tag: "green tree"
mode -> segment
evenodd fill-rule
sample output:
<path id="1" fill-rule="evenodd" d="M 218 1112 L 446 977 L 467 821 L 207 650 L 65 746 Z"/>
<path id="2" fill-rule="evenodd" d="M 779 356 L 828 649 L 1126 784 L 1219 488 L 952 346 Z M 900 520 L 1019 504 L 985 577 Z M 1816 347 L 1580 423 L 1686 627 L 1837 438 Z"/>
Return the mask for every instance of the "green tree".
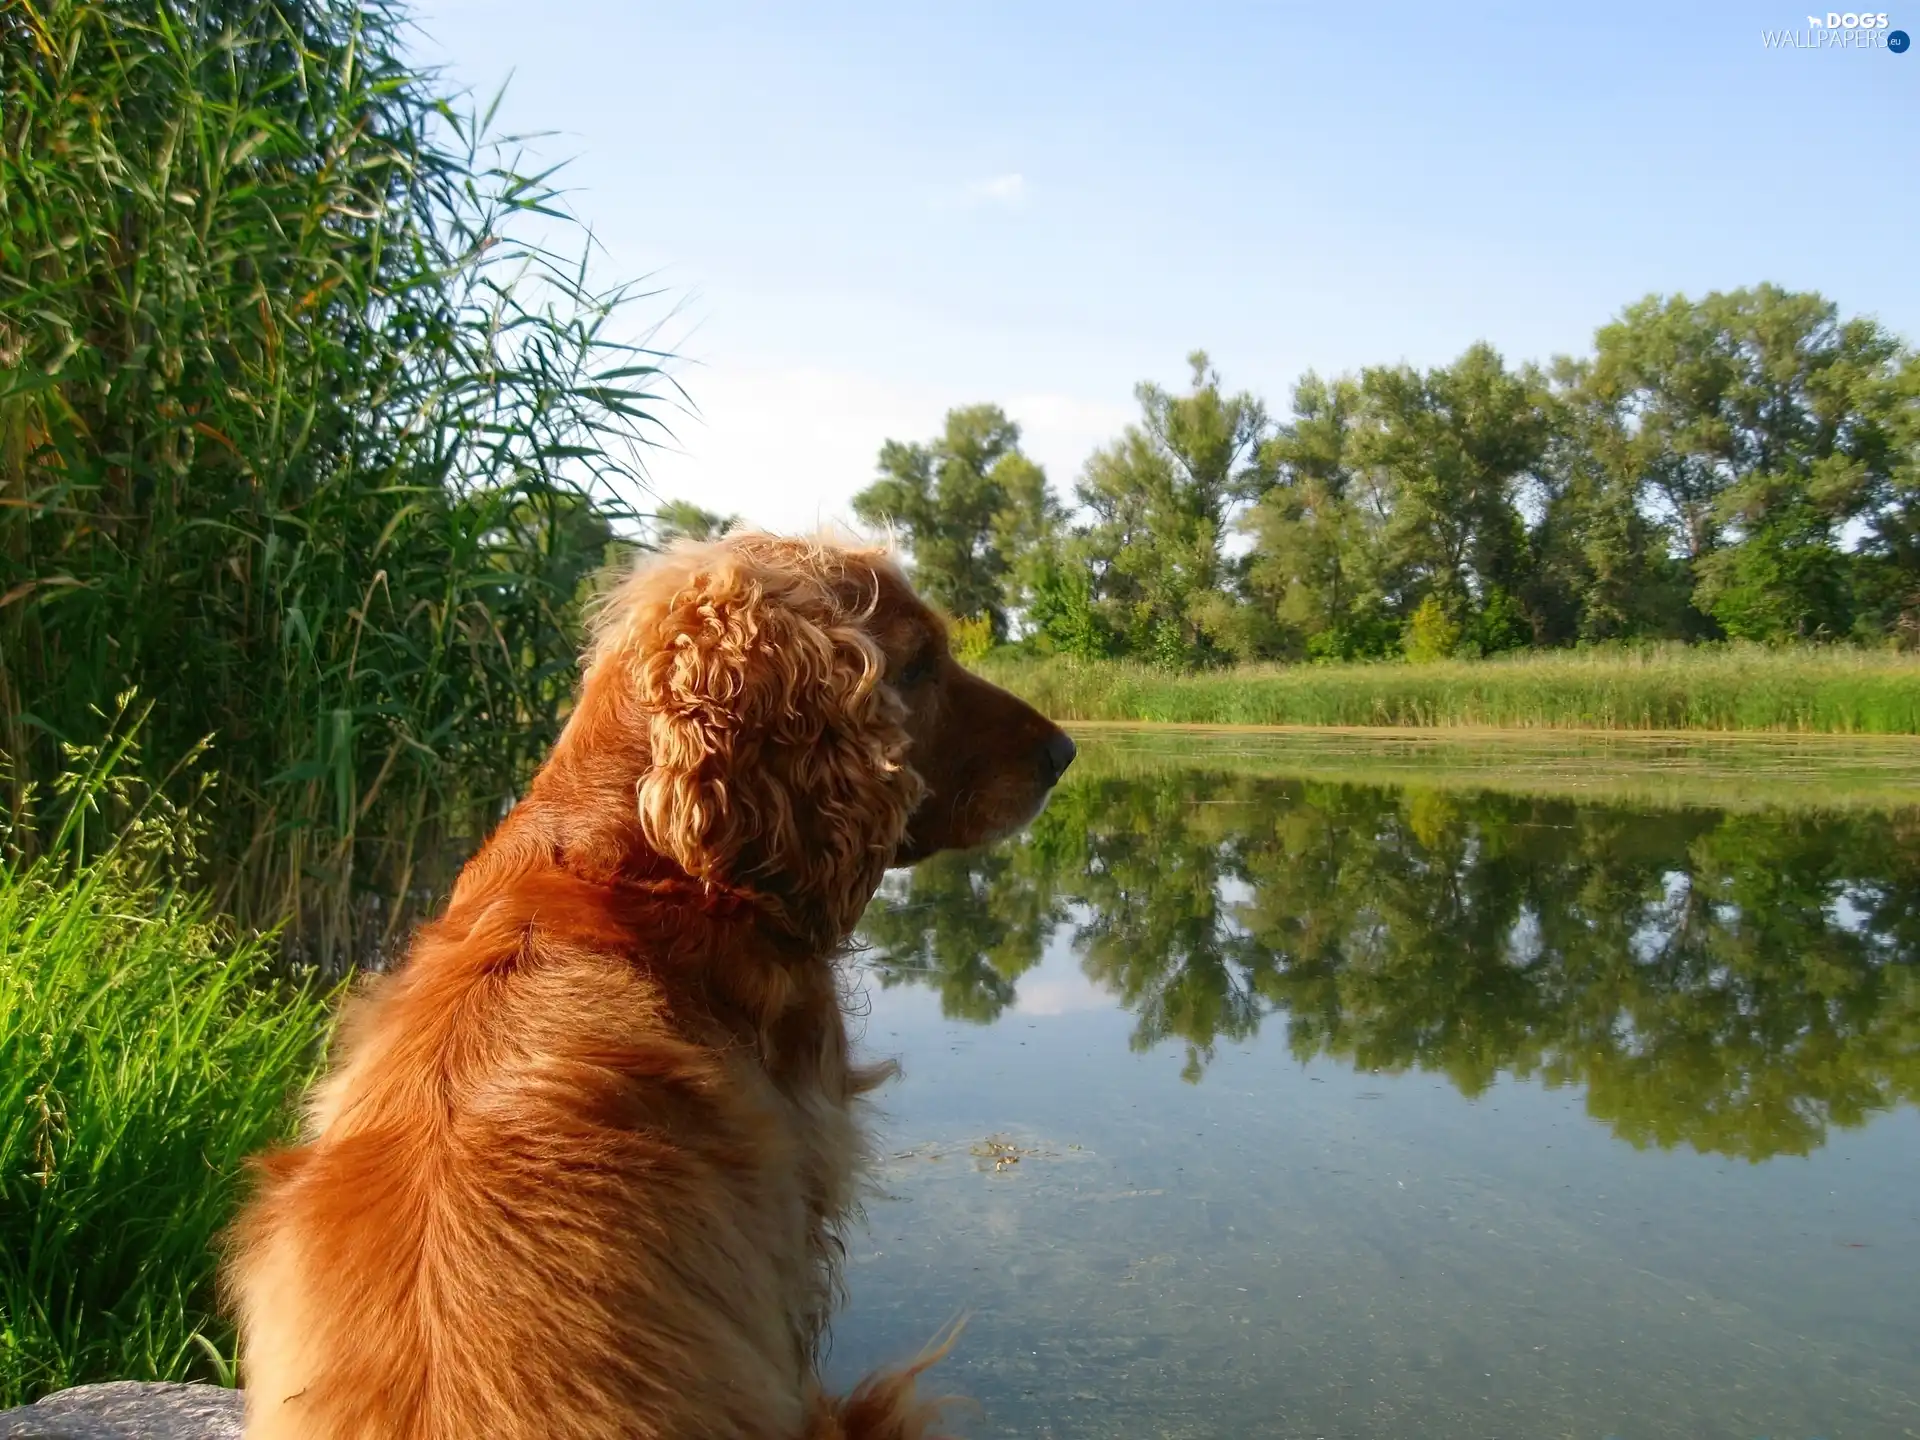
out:
<path id="1" fill-rule="evenodd" d="M 1420 603 L 1409 618 L 1404 637 L 1404 648 L 1408 659 L 1417 663 L 1443 659 L 1455 654 L 1463 637 L 1463 628 L 1453 617 L 1439 595 L 1430 593 Z"/>
<path id="2" fill-rule="evenodd" d="M 1059 507 L 1047 487 L 1043 469 L 1019 450 L 1020 429 L 998 406 L 978 405 L 949 411 L 942 436 L 925 444 L 887 440 L 879 456 L 880 477 L 851 501 L 856 515 L 868 525 L 896 527 L 909 552 L 917 585 L 930 600 L 958 619 L 987 618 L 996 642 L 1008 638 L 1011 616 L 1023 603 L 1017 560 L 1049 537 L 1059 521 Z"/>
<path id="3" fill-rule="evenodd" d="M 1107 618 L 1098 604 L 1087 558 L 1079 553 L 1084 543 L 1069 540 L 1036 546 L 1024 559 L 1026 617 L 1035 646 L 1042 651 L 1088 661 L 1114 655 L 1118 643 Z"/>
<path id="4" fill-rule="evenodd" d="M 650 519 L 650 539 L 655 545 L 664 546 L 682 538 L 698 541 L 707 541 L 719 538 L 742 525 L 741 517 L 709 511 L 690 501 L 682 500 L 669 500 L 661 503 Z"/>
<path id="5" fill-rule="evenodd" d="M 1359 420 L 1350 446 L 1356 464 L 1376 472 L 1389 508 L 1384 547 L 1393 605 L 1404 616 L 1430 594 L 1463 629 L 1471 626 L 1494 590 L 1512 597 L 1527 593 L 1533 559 L 1518 502 L 1523 488 L 1535 479 L 1549 447 L 1551 428 L 1545 379 L 1533 366 L 1512 372 L 1490 345 L 1476 344 L 1451 365 L 1421 373 L 1407 366 L 1369 369 L 1361 376 Z"/>
<path id="6" fill-rule="evenodd" d="M 1252 600 L 1272 614 L 1287 653 L 1342 660 L 1382 654 L 1392 647 L 1399 625 L 1387 611 L 1381 585 L 1387 501 L 1372 472 L 1356 469 L 1352 445 L 1361 399 L 1358 381 L 1348 376 L 1326 381 L 1311 371 L 1294 387 L 1292 419 L 1263 444 L 1263 465 L 1272 482 L 1240 522 L 1254 542 L 1246 564 L 1246 585 Z"/>
<path id="7" fill-rule="evenodd" d="M 1597 333 L 1592 375 L 1596 388 L 1618 397 L 1632 418 L 1631 465 L 1643 479 L 1646 499 L 1671 523 L 1695 582 L 1695 604 L 1731 634 L 1758 639 L 1844 635 L 1852 629 L 1857 564 L 1841 545 L 1841 533 L 1855 517 L 1869 516 L 1876 554 L 1891 559 L 1896 554 L 1898 495 L 1911 472 L 1912 455 L 1902 449 L 1901 375 L 1910 358 L 1895 338 L 1871 318 L 1841 319 L 1835 306 L 1819 295 L 1765 286 L 1689 298 L 1649 296 Z"/>
<path id="8" fill-rule="evenodd" d="M 1644 490 L 1644 497 L 1671 526 L 1683 558 L 1694 564 L 1719 545 L 1723 528 L 1719 499 L 1749 461 L 1755 446 L 1739 425 L 1742 358 L 1734 337 L 1718 327 L 1705 309 L 1681 296 L 1649 296 L 1595 333 L 1595 356 L 1583 379 L 1588 389 L 1621 416 L 1630 442 L 1618 462 Z"/>
<path id="9" fill-rule="evenodd" d="M 1550 450 L 1540 471 L 1540 514 L 1532 535 L 1536 563 L 1527 603 L 1548 643 L 1613 640 L 1644 636 L 1680 637 L 1701 629 L 1689 602 L 1689 574 L 1676 555 L 1673 525 L 1656 517 L 1646 499 L 1649 460 L 1635 418 L 1633 393 L 1622 388 L 1618 372 L 1598 369 L 1591 360 L 1560 357 L 1552 368 L 1555 396 Z"/>
<path id="10" fill-rule="evenodd" d="M 1263 405 L 1249 393 L 1226 394 L 1204 351 L 1190 355 L 1191 390 L 1177 396 L 1148 381 L 1135 388 L 1142 419 L 1089 459 L 1075 493 L 1093 518 L 1084 535 L 1084 550 L 1103 613 L 1129 651 L 1165 664 L 1189 664 L 1225 653 L 1221 610 L 1211 602 L 1236 579 L 1222 555 L 1228 524 L 1238 507 L 1265 489 L 1259 447 L 1268 425 Z"/>
<path id="11" fill-rule="evenodd" d="M 1909 649 L 1920 645 L 1920 354 L 1908 349 L 1896 370 L 1879 379 L 1868 392 L 1874 412 L 1881 417 L 1885 449 L 1885 463 L 1869 469 L 1861 514 L 1869 526 L 1858 553 L 1856 602 L 1873 628 L 1894 633 Z"/>

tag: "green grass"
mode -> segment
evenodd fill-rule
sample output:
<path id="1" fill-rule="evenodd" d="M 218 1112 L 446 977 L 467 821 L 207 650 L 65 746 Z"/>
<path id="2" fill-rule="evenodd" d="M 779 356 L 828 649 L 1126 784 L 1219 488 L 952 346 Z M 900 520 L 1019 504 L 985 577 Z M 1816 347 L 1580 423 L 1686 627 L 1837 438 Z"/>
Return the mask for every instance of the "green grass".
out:
<path id="1" fill-rule="evenodd" d="M 1644 650 L 1534 653 L 1486 660 L 1281 667 L 1257 666 L 1183 676 L 1128 663 L 990 657 L 978 668 L 1057 719 L 1277 726 L 1472 727 L 1920 734 L 1920 656 L 1838 649 L 1771 650 L 1748 646 L 1669 647 Z"/>
<path id="2" fill-rule="evenodd" d="M 0 1407 L 26 1402 L 65 1385 L 110 1379 L 228 1378 L 231 1336 L 214 1317 L 215 1240 L 232 1213 L 245 1157 L 291 1132 L 291 1097 L 313 1073 L 327 1024 L 327 996 L 271 981 L 267 944 L 235 938 L 198 900 L 140 879 L 125 857 L 115 855 L 63 873 L 49 862 L 0 865 L 0 1198 Z"/>

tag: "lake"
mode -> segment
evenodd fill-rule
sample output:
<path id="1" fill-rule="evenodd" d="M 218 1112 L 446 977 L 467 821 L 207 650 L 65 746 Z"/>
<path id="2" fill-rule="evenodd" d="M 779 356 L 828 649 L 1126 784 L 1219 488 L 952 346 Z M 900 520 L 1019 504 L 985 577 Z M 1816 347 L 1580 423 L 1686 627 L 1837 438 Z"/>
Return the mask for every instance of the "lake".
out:
<path id="1" fill-rule="evenodd" d="M 1041 819 L 1014 841 L 891 876 L 866 918 L 856 1001 L 864 1051 L 903 1061 L 880 1113 L 880 1190 L 849 1244 L 850 1307 L 836 1327 L 830 1370 L 839 1381 L 906 1356 L 962 1313 L 969 1324 L 934 1378 L 979 1403 L 969 1433 L 1024 1436 L 1527 1437 L 1837 1440 L 1920 1436 L 1920 746 L 1831 740 L 1196 734 L 1115 729 L 1082 733 L 1082 758 Z"/>

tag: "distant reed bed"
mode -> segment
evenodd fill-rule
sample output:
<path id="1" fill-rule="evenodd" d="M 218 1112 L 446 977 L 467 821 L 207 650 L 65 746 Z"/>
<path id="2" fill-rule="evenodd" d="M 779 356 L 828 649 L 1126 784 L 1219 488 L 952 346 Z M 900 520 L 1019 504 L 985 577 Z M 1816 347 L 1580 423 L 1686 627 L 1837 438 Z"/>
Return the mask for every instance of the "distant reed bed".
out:
<path id="1" fill-rule="evenodd" d="M 1058 719 L 1281 726 L 1488 727 L 1920 734 L 1920 656 L 1836 648 L 1775 650 L 1755 646 L 1665 647 L 1643 649 L 1548 652 L 1470 661 L 1247 667 L 1181 675 L 1134 664 L 990 656 L 981 670 Z"/>

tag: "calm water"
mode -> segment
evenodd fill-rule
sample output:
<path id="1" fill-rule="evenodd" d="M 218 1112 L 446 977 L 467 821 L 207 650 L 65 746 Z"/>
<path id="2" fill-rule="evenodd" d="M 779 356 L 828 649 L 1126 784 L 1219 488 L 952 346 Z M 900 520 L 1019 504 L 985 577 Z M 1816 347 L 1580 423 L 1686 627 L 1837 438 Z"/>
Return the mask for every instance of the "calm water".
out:
<path id="1" fill-rule="evenodd" d="M 1041 1436 L 1913 1438 L 1920 1431 L 1920 810 L 1872 799 L 1836 808 L 1830 786 L 1711 789 L 1719 808 L 1589 794 L 1563 799 L 1392 770 L 1393 786 L 1287 775 L 1284 758 L 1189 751 L 1172 764 L 1096 742 L 1046 815 L 1020 840 L 893 877 L 866 920 L 865 1048 L 904 1060 L 883 1115 L 883 1190 L 851 1248 L 852 1305 L 837 1330 L 831 1369 L 841 1379 L 910 1351 L 963 1311 L 972 1318 L 942 1379 L 980 1403 L 972 1434 Z"/>

